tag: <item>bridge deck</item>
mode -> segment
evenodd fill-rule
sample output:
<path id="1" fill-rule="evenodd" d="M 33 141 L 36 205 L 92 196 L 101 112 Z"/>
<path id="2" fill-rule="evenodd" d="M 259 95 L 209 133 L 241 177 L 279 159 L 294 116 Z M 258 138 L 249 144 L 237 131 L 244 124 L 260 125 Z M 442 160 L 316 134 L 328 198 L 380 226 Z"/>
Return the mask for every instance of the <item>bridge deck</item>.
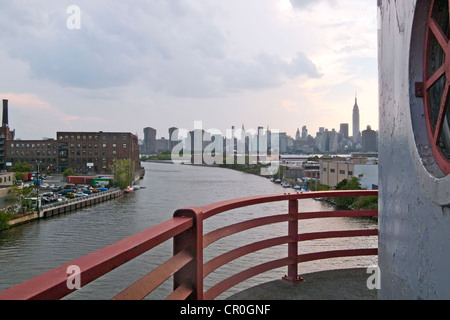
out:
<path id="1" fill-rule="evenodd" d="M 367 273 L 366 269 L 342 269 L 340 270 L 324 271 L 301 275 L 305 281 L 294 285 L 283 280 L 277 280 L 265 283 L 242 291 L 227 298 L 229 300 L 377 300 L 377 289 L 370 290 L 367 286 L 367 280 L 372 275 Z"/>

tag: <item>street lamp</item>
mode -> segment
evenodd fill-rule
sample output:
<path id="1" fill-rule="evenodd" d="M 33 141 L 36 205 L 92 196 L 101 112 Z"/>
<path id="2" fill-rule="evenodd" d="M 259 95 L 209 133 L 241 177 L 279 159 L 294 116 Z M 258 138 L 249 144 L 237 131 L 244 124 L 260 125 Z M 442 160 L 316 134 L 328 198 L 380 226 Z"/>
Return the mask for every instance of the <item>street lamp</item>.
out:
<path id="1" fill-rule="evenodd" d="M 37 192 L 36 199 L 36 209 L 39 216 L 39 189 L 40 185 L 39 174 L 40 163 L 41 165 L 42 161 L 36 161 L 37 167 L 36 187 L 36 194 Z"/>

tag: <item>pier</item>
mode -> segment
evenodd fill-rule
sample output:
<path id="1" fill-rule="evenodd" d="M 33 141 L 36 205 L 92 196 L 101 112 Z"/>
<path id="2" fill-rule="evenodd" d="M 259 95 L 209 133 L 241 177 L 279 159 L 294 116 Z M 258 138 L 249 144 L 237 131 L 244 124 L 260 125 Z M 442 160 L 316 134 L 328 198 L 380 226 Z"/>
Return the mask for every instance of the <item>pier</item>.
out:
<path id="1" fill-rule="evenodd" d="M 119 188 L 115 188 L 110 190 L 88 195 L 81 197 L 76 198 L 65 201 L 44 205 L 40 207 L 39 214 L 36 211 L 21 215 L 18 217 L 9 221 L 8 224 L 11 226 L 15 226 L 34 221 L 43 218 L 45 218 L 69 212 L 106 201 L 122 196 L 125 193 Z"/>
<path id="2" fill-rule="evenodd" d="M 113 199 L 119 197 L 123 195 L 123 191 L 119 188 L 115 188 L 110 190 L 88 195 L 68 200 L 68 201 L 61 202 L 45 205 L 40 208 L 39 218 L 45 218 L 79 209 L 85 207 Z"/>

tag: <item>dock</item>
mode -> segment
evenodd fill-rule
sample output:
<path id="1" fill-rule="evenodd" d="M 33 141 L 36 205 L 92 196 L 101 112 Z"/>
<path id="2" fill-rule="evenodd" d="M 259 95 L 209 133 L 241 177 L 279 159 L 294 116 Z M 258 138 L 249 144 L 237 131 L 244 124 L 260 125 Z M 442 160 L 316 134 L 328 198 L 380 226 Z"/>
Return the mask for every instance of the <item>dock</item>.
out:
<path id="1" fill-rule="evenodd" d="M 119 188 L 109 190 L 97 193 L 61 202 L 53 203 L 41 206 L 39 212 L 39 214 L 35 211 L 30 212 L 23 214 L 18 215 L 7 223 L 12 227 L 17 226 L 41 219 L 73 211 L 82 208 L 106 201 L 119 197 L 123 195 L 123 191 Z"/>
<path id="2" fill-rule="evenodd" d="M 76 198 L 66 201 L 49 204 L 41 206 L 39 213 L 39 218 L 45 218 L 68 212 L 99 203 L 113 199 L 119 197 L 123 195 L 123 191 L 119 188 L 115 188 L 110 190 L 92 194 L 81 197 Z"/>

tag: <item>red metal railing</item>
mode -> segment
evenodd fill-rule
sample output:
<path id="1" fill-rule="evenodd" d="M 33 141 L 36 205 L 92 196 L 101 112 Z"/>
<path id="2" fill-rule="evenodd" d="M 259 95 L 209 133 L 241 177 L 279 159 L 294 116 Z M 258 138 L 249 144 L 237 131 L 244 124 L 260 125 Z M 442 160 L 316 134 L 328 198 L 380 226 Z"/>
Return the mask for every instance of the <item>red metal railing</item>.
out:
<path id="1" fill-rule="evenodd" d="M 331 197 L 348 197 L 377 195 L 378 191 L 358 190 L 356 191 L 333 191 L 286 194 L 250 197 L 225 201 L 197 208 L 185 208 L 176 211 L 170 220 L 71 262 L 4 291 L 0 293 L 0 299 L 18 300 L 27 299 L 59 299 L 75 291 L 66 284 L 70 275 L 67 272 L 69 266 L 78 266 L 80 270 L 79 276 L 81 287 L 85 285 L 166 241 L 173 238 L 173 257 L 112 298 L 117 300 L 136 299 L 143 299 L 173 275 L 173 291 L 166 299 L 173 300 L 195 299 L 200 300 L 211 300 L 235 285 L 258 274 L 287 265 L 287 275 L 283 278 L 294 283 L 302 280 L 298 273 L 298 263 L 315 260 L 339 257 L 377 255 L 378 248 L 337 250 L 304 254 L 298 255 L 298 242 L 317 239 L 348 237 L 376 236 L 379 230 L 357 230 L 333 231 L 298 234 L 298 220 L 336 217 L 377 216 L 377 210 L 309 212 L 298 214 L 298 200 L 310 198 Z M 287 235 L 260 241 L 242 246 L 211 259 L 207 263 L 203 263 L 203 250 L 215 241 L 233 234 L 261 226 L 280 222 L 288 222 Z M 289 205 L 287 214 L 274 215 L 241 222 L 203 234 L 203 221 L 220 213 L 247 206 L 277 201 L 288 201 Z M 265 262 L 238 273 L 214 285 L 204 293 L 203 279 L 216 269 L 242 256 L 264 249 L 283 244 L 288 244 L 287 257 Z"/>

